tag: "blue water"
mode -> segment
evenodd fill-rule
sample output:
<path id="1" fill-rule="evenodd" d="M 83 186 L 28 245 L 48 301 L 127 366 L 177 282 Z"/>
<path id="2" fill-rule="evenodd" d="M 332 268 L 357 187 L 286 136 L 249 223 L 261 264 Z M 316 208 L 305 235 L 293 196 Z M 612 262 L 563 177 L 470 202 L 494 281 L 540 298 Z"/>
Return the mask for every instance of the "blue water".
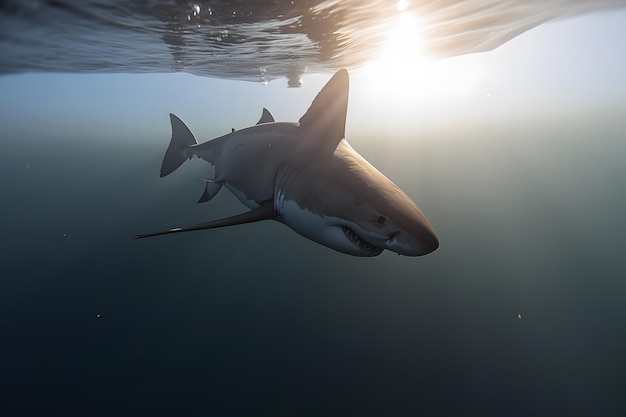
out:
<path id="1" fill-rule="evenodd" d="M 369 259 L 346 256 L 309 241 L 280 224 L 268 222 L 138 241 L 131 238 L 137 233 L 205 221 L 244 211 L 243 206 L 225 190 L 206 205 L 195 204 L 210 168 L 194 159 L 165 179 L 159 179 L 159 166 L 169 139 L 168 111 L 177 112 L 202 140 L 254 123 L 266 105 L 278 120 L 298 120 L 326 78 L 305 75 L 300 89 L 287 89 L 281 79 L 265 84 L 180 75 L 132 75 L 128 72 L 192 71 L 189 66 L 174 69 L 171 50 L 165 47 L 157 60 L 146 45 L 157 47 L 151 28 L 133 28 L 147 56 L 141 63 L 124 25 L 139 26 L 120 1 L 103 14 L 88 3 L 70 7 L 64 2 L 2 2 L 3 19 L 24 19 L 29 6 L 49 17 L 40 29 L 28 27 L 17 38 L 49 42 L 34 35 L 69 20 L 51 20 L 50 13 L 98 16 L 105 23 L 115 19 L 119 28 L 101 27 L 122 45 L 119 61 L 109 44 L 90 51 L 80 39 L 70 45 L 67 59 L 26 61 L 11 52 L 3 62 L 5 72 L 21 72 L 0 77 L 0 244 L 0 416 L 45 415 L 234 415 L 625 416 L 623 389 L 626 385 L 625 226 L 626 91 L 619 81 L 626 70 L 622 41 L 623 21 L 607 15 L 572 23 L 566 31 L 542 26 L 476 58 L 489 69 L 471 94 L 458 96 L 421 91 L 395 101 L 369 95 L 367 78 L 354 71 L 346 132 L 349 143 L 418 202 L 438 233 L 442 247 L 424 258 L 409 258 L 388 253 Z M 232 48 L 220 62 L 206 63 L 205 75 L 258 81 L 260 74 L 241 57 Z M 443 7 L 439 1 L 411 5 L 431 9 L 432 19 L 479 3 L 466 1 Z M 270 77 L 279 77 L 301 60 L 295 54 L 268 65 Z M 329 72 L 339 61 L 315 57 L 304 66 Z M 139 2 L 146 9 L 172 10 L 168 2 Z M 53 74 L 49 72 L 122 72 L 114 75 Z M 116 66 L 99 67 L 100 58 L 109 56 Z M 327 10 L 344 10 L 333 2 L 322 3 Z M 92 62 L 76 67 L 78 55 Z M 268 25 L 268 16 L 248 24 Z M 41 49 L 25 46 L 24 57 Z M 269 44 L 284 49 L 279 36 Z M 572 11 L 586 2 L 565 2 L 570 5 Z M 9 50 L 3 25 L 3 52 Z M 184 58 L 194 60 L 192 47 Z"/>

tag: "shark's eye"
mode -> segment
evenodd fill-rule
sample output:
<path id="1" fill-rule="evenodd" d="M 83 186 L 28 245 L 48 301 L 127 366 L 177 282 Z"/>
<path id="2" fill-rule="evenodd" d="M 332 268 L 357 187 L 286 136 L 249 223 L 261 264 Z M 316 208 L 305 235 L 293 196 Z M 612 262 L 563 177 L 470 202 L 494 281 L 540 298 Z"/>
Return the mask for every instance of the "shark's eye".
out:
<path id="1" fill-rule="evenodd" d="M 386 220 L 385 217 L 381 216 L 379 216 L 377 220 L 377 223 L 381 225 L 385 223 Z"/>

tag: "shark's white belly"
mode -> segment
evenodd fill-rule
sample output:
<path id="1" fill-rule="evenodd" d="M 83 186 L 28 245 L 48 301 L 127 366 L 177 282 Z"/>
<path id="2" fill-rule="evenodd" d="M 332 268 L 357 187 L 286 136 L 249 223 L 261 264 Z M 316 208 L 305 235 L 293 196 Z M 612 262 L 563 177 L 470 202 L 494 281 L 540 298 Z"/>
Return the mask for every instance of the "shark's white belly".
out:
<path id="1" fill-rule="evenodd" d="M 249 199 L 245 193 L 232 185 L 227 183 L 226 185 L 233 195 L 247 207 L 251 209 L 253 209 L 259 207 L 259 202 L 258 202 L 253 199 Z"/>
<path id="2" fill-rule="evenodd" d="M 360 251 L 349 241 L 340 225 L 345 221 L 331 216 L 321 216 L 299 206 L 296 202 L 287 200 L 282 200 L 279 207 L 275 207 L 285 224 L 295 231 L 308 239 L 342 252 L 354 255 L 359 255 Z"/>

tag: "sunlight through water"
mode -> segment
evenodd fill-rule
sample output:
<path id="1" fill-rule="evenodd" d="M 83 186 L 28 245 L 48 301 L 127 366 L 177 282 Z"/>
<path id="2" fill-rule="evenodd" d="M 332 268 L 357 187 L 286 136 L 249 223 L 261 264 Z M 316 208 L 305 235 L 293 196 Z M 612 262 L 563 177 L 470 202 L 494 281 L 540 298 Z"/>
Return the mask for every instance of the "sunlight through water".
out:
<path id="1" fill-rule="evenodd" d="M 415 13 L 407 10 L 408 2 L 402 0 L 396 4 L 399 12 L 387 29 L 386 40 L 382 46 L 375 54 L 375 58 L 366 64 L 359 73 L 368 80 L 368 84 L 371 88 L 370 92 L 377 96 L 386 96 L 397 99 L 409 97 L 419 92 L 420 95 L 465 95 L 472 91 L 480 80 L 483 70 L 478 60 L 465 57 L 461 59 L 435 59 L 424 52 L 424 46 L 422 30 L 423 26 Z"/>

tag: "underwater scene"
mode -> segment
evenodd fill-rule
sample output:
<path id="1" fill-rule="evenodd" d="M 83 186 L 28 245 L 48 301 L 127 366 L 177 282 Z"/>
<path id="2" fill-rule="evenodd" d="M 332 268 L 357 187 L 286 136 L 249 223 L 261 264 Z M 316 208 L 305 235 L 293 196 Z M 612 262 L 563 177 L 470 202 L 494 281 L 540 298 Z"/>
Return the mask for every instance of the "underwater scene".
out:
<path id="1" fill-rule="evenodd" d="M 626 416 L 626 240 L 626 2 L 613 0 L 431 0 L 125 1 L 9 0 L 0 2 L 0 167 L 2 260 L 0 264 L 0 415 L 127 416 Z"/>

